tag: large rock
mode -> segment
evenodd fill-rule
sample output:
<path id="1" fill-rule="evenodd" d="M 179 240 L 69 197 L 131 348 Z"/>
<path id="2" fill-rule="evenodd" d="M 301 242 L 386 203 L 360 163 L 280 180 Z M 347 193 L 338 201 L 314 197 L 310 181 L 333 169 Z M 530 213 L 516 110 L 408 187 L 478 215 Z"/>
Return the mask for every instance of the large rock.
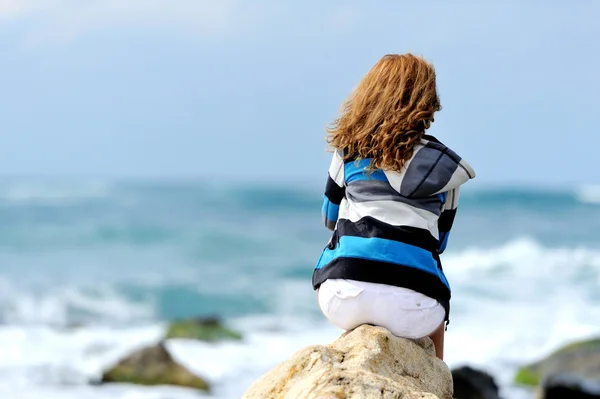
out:
<path id="1" fill-rule="evenodd" d="M 522 385 L 536 386 L 540 384 L 545 378 L 560 374 L 567 374 L 580 377 L 590 381 L 595 381 L 600 382 L 600 339 L 576 342 L 560 349 L 546 358 L 530 365 L 521 368 L 515 377 L 515 382 Z"/>
<path id="2" fill-rule="evenodd" d="M 254 383 L 242 397 L 244 399 L 300 399 L 332 398 L 426 399 L 451 399 L 453 390 L 451 373 L 445 363 L 436 358 L 433 344 L 429 338 L 414 341 L 395 337 L 388 331 L 382 328 L 363 325 L 352 331 L 344 334 L 332 344 L 325 346 L 311 346 L 299 351 L 290 359 L 277 366 Z"/>
<path id="3" fill-rule="evenodd" d="M 135 352 L 123 359 L 113 367 L 103 373 L 101 383 L 129 383 L 145 385 L 171 385 L 192 388 L 206 391 L 210 388 L 204 380 L 190 372 L 182 366 L 176 363 L 162 343 L 159 344 L 141 349 Z"/>
<path id="4" fill-rule="evenodd" d="M 182 338 L 193 339 L 210 342 L 213 342 L 221 340 L 239 340 L 243 337 L 239 333 L 224 326 L 218 318 L 201 318 L 176 321 L 171 323 L 166 334 L 166 339 L 177 338 Z"/>
<path id="5" fill-rule="evenodd" d="M 499 399 L 499 388 L 492 376 L 486 372 L 474 369 L 468 366 L 464 366 L 453 370 L 452 372 L 454 391 L 454 397 L 457 399 Z"/>

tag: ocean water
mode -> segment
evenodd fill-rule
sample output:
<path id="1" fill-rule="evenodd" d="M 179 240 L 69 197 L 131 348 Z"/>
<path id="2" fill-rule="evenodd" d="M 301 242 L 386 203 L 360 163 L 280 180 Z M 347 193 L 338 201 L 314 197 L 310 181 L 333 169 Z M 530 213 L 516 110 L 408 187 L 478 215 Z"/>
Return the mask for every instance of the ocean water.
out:
<path id="1" fill-rule="evenodd" d="M 124 385 L 92 386 L 87 382 L 99 376 L 104 368 L 132 350 L 160 339 L 168 319 L 216 314 L 244 334 L 244 341 L 209 344 L 179 340 L 167 343 L 174 357 L 213 384 L 212 398 L 238 398 L 258 376 L 306 345 L 332 342 L 341 332 L 321 317 L 310 282 L 312 269 L 331 233 L 322 226 L 320 215 L 321 187 L 295 187 L 213 184 L 205 182 L 136 182 L 20 180 L 0 181 L 0 398 L 178 399 L 197 398 L 199 394 L 183 389 Z M 509 384 L 516 367 L 541 356 L 564 342 L 600 333 L 600 188 L 591 186 L 573 190 L 473 189 L 466 186 L 447 252 L 441 257 L 453 290 L 452 314 L 446 340 L 446 359 L 451 367 L 467 364 L 486 369 L 495 375 L 506 398 L 527 398 L 532 394 Z"/>

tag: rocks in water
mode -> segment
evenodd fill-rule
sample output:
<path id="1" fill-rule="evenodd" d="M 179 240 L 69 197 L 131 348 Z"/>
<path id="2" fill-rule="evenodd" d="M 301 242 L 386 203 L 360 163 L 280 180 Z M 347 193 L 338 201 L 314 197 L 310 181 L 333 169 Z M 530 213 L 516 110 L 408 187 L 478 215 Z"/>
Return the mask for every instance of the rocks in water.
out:
<path id="1" fill-rule="evenodd" d="M 499 388 L 492 376 L 486 372 L 474 369 L 468 366 L 466 366 L 451 370 L 452 374 L 454 389 L 454 399 L 499 399 Z"/>
<path id="2" fill-rule="evenodd" d="M 147 347 L 134 352 L 122 360 L 116 365 L 104 373 L 101 380 L 96 383 L 109 383 L 116 382 L 146 385 L 171 385 L 192 388 L 207 391 L 209 387 L 208 383 L 200 377 L 195 375 L 174 361 L 162 342 L 156 345 Z M 213 342 L 221 340 L 241 340 L 241 334 L 224 326 L 218 318 L 195 318 L 197 319 L 182 320 L 171 323 L 166 333 L 166 339 L 175 338 L 186 338 L 209 342 Z"/>
<path id="3" fill-rule="evenodd" d="M 218 318 L 199 318 L 195 319 L 183 320 L 171 323 L 166 334 L 166 339 L 175 338 L 180 338 L 195 339 L 209 342 L 213 342 L 221 340 L 241 340 L 242 338 L 241 334 L 224 326 Z"/>
<path id="4" fill-rule="evenodd" d="M 208 383 L 201 378 L 193 374 L 185 368 L 174 361 L 162 342 L 159 344 L 141 349 L 124 358 L 113 367 L 103 373 L 100 383 L 128 383 L 144 385 L 171 385 L 192 388 L 205 391 L 209 389 Z"/>
<path id="5" fill-rule="evenodd" d="M 410 340 L 396 337 L 384 328 L 364 325 L 342 335 L 339 339 L 327 346 L 310 346 L 299 351 L 290 359 L 280 364 L 256 381 L 243 395 L 242 399 L 295 399 L 322 398 L 437 399 L 452 399 L 452 376 L 446 364 L 435 357 L 434 348 L 431 339 Z"/>
<path id="6" fill-rule="evenodd" d="M 600 382 L 600 339 L 589 340 L 577 342 L 560 349 L 545 359 L 530 365 L 522 367 L 515 376 L 515 381 L 517 384 L 533 386 L 539 385 L 545 378 L 555 375 L 567 373 L 591 381 L 596 381 Z"/>
<path id="7" fill-rule="evenodd" d="M 556 374 L 546 378 L 542 384 L 541 395 L 542 399 L 562 399 L 566 398 L 571 399 L 600 399 L 600 381 L 594 381 L 571 374 Z"/>

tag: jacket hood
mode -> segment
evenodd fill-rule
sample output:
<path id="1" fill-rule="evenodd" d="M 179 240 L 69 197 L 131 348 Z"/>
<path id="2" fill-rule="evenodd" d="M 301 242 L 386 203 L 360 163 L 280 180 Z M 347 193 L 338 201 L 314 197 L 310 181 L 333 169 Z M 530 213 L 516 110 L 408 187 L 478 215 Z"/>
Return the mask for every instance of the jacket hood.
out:
<path id="1" fill-rule="evenodd" d="M 457 154 L 431 135 L 425 135 L 415 150 L 413 155 L 402 172 L 385 172 L 388 179 L 393 187 L 403 196 L 410 198 L 422 198 L 453 190 L 475 177 L 475 172 L 471 166 Z"/>

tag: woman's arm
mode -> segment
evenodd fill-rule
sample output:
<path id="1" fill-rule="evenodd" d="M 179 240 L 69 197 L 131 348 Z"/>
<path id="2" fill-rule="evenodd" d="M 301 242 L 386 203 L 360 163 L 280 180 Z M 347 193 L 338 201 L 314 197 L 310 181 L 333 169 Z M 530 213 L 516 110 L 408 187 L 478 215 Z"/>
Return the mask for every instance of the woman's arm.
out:
<path id="1" fill-rule="evenodd" d="M 322 209 L 322 214 L 325 226 L 330 230 L 334 230 L 338 219 L 340 203 L 345 196 L 344 167 L 344 163 L 341 152 L 336 151 L 333 155 L 328 174 L 324 195 Z"/>
<path id="2" fill-rule="evenodd" d="M 438 253 L 442 254 L 445 250 L 447 245 L 449 235 L 452 228 L 455 217 L 457 211 L 459 194 L 459 189 L 458 187 L 445 193 L 445 202 L 440 216 L 438 220 L 439 240 L 439 244 Z"/>

